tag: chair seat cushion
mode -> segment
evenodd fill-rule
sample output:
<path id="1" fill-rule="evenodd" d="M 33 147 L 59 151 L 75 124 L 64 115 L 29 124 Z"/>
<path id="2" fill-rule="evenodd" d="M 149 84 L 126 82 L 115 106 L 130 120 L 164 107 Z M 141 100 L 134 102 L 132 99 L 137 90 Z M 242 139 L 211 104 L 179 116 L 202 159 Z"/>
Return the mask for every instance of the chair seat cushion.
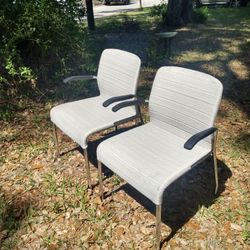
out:
<path id="1" fill-rule="evenodd" d="M 166 187 L 187 171 L 198 161 L 208 156 L 211 152 L 211 144 L 199 143 L 191 150 L 184 149 L 184 143 L 191 135 L 187 136 L 187 138 L 179 137 L 175 133 L 169 132 L 159 127 L 151 122 L 149 123 L 111 138 L 101 143 L 97 149 L 97 159 L 101 162 L 156 204 L 161 204 L 162 195 Z"/>
<path id="2" fill-rule="evenodd" d="M 97 96 L 99 97 L 94 97 L 77 101 L 65 103 L 57 106 L 51 109 L 50 113 L 51 121 L 66 134 L 83 148 L 87 148 L 87 137 L 93 133 L 113 126 L 114 122 L 130 117 L 137 115 L 134 107 L 126 107 L 114 113 L 111 109 L 116 103 L 105 108 L 102 104 L 109 97 L 101 96 Z"/>

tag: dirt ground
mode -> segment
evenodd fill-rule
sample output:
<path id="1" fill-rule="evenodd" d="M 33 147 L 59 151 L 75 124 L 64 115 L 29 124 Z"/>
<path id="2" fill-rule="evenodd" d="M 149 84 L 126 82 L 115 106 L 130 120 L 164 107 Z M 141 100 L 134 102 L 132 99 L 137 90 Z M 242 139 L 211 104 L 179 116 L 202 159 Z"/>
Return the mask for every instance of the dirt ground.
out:
<path id="1" fill-rule="evenodd" d="M 66 136 L 59 132 L 61 158 L 54 160 L 55 153 L 49 111 L 57 102 L 48 100 L 44 101 L 20 101 L 13 119 L 6 121 L 0 121 L 1 128 L 0 147 L 0 249 L 153 249 L 155 226 L 155 209 L 153 204 L 139 193 L 107 169 L 104 170 L 106 178 L 104 183 L 106 192 L 112 191 L 102 204 L 98 195 L 98 187 L 88 191 L 82 151 Z M 249 51 L 243 46 L 249 46 L 249 25 L 243 21 L 239 24 L 224 26 L 212 19 L 207 24 L 190 26 L 178 30 L 178 34 L 173 41 L 171 58 L 164 57 L 158 65 L 178 65 L 207 72 L 220 79 L 224 86 L 223 98 L 216 122 L 219 132 L 217 153 L 219 165 L 219 193 L 213 196 L 214 183 L 212 158 L 207 160 L 181 178 L 168 188 L 164 196 L 162 238 L 163 249 L 215 249 L 250 249 L 249 200 L 250 189 L 249 154 L 250 147 L 249 64 Z M 140 80 L 139 95 L 148 97 L 149 92 L 156 69 L 146 66 L 146 56 Z M 97 183 L 97 175 L 95 151 L 99 142 L 107 137 L 108 130 L 92 137 L 89 147 L 92 179 Z M 128 45 L 119 44 L 120 39 L 128 34 L 122 34 L 111 41 L 121 48 Z M 143 110 L 144 119 L 148 119 L 146 105 Z M 130 39 L 137 39 L 134 34 Z M 110 41 L 107 37 L 107 48 Z M 145 42 L 141 37 L 138 41 Z M 134 125 L 129 123 L 125 127 Z"/>

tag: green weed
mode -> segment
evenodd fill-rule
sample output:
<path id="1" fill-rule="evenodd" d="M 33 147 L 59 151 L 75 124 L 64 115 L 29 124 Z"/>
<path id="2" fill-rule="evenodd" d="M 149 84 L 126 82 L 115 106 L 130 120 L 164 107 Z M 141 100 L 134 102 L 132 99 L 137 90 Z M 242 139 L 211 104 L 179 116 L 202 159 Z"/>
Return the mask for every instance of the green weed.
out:
<path id="1" fill-rule="evenodd" d="M 193 22 L 198 23 L 205 23 L 208 18 L 210 14 L 209 9 L 207 7 L 203 7 L 203 8 L 194 9 L 193 12 Z"/>
<path id="2" fill-rule="evenodd" d="M 0 120 L 2 120 L 6 122 L 8 122 L 12 120 L 14 119 L 12 118 L 14 118 L 16 114 L 15 115 L 16 106 L 11 104 L 0 104 Z"/>
<path id="3" fill-rule="evenodd" d="M 113 185 L 118 186 L 121 184 L 122 180 L 118 175 L 114 174 L 113 178 L 112 176 L 112 181 Z"/>
<path id="4" fill-rule="evenodd" d="M 50 197 L 51 199 L 50 208 L 56 213 L 67 212 L 69 208 L 79 208 L 82 210 L 86 208 L 87 200 L 87 186 L 80 183 L 75 182 L 75 183 L 71 180 L 70 179 L 62 178 L 63 179 L 57 181 L 55 177 L 55 173 L 49 173 L 44 176 L 45 186 L 46 184 L 47 188 L 44 194 L 46 197 Z M 95 211 L 92 212 L 95 213 Z"/>

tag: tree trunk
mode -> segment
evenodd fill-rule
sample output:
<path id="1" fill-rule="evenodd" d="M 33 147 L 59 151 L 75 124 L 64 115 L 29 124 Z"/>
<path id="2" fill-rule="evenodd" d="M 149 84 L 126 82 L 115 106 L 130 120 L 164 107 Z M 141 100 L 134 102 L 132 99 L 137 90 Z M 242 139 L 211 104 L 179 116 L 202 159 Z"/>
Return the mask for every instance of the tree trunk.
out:
<path id="1" fill-rule="evenodd" d="M 91 30 L 95 30 L 95 23 L 93 9 L 93 4 L 92 0 L 86 0 L 86 6 L 87 16 L 88 28 Z"/>
<path id="2" fill-rule="evenodd" d="M 142 0 L 139 0 L 140 9 L 142 10 Z"/>
<path id="3" fill-rule="evenodd" d="M 169 0 L 168 2 L 167 21 L 167 25 L 172 26 L 182 26 L 186 24 L 192 20 L 192 0 Z"/>

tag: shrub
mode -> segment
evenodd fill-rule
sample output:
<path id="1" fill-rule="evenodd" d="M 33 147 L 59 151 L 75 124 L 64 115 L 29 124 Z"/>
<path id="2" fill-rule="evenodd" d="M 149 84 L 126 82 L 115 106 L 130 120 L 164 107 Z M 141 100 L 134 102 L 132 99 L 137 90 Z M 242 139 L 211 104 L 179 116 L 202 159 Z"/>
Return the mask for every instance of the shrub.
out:
<path id="1" fill-rule="evenodd" d="M 150 10 L 150 15 L 153 16 L 158 16 L 162 18 L 160 19 L 164 22 L 166 20 L 167 14 L 167 4 L 163 1 L 158 5 L 154 5 Z"/>
<path id="2" fill-rule="evenodd" d="M 35 87 L 38 84 L 43 84 L 49 80 L 64 74 L 67 69 L 66 65 L 72 60 L 72 56 L 76 57 L 76 54 L 82 53 L 79 49 L 84 33 L 78 23 L 84 14 L 84 9 L 80 7 L 80 0 L 1 0 L 0 19 L 0 91 L 1 98 L 15 95 L 25 86 Z"/>
<path id="3" fill-rule="evenodd" d="M 198 23 L 205 23 L 209 15 L 209 9 L 206 7 L 201 7 L 203 8 L 193 9 L 193 22 Z"/>

